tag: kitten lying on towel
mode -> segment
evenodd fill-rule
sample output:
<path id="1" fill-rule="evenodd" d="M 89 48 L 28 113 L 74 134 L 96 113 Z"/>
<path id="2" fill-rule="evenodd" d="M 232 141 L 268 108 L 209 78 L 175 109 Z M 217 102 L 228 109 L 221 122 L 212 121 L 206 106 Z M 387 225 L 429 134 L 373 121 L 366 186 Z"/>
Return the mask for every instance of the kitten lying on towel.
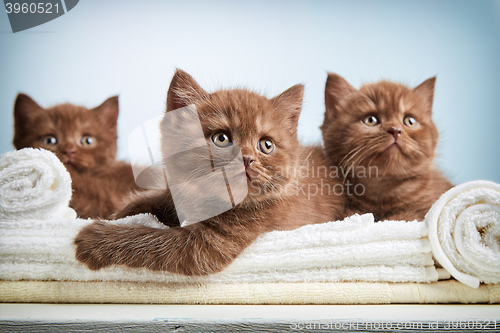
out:
<path id="1" fill-rule="evenodd" d="M 396 83 L 385 81 L 364 85 L 358 90 L 337 74 L 329 73 L 327 79 L 325 93 L 326 112 L 322 129 L 325 151 L 332 163 L 342 170 L 344 177 L 344 186 L 350 186 L 350 195 L 346 195 L 346 217 L 355 213 L 373 213 L 377 220 L 393 219 L 398 220 L 422 220 L 434 202 L 452 186 L 433 163 L 438 137 L 438 132 L 432 118 L 432 108 L 435 78 L 430 78 L 414 89 Z"/>
<path id="2" fill-rule="evenodd" d="M 188 275 L 204 275 L 220 271 L 229 264 L 251 243 L 261 234 L 273 230 L 289 230 L 311 223 L 319 223 L 340 219 L 343 208 L 340 196 L 333 194 L 333 188 L 338 181 L 311 169 L 328 165 L 320 147 L 302 147 L 298 141 L 296 131 L 303 95 L 303 85 L 297 85 L 270 99 L 244 89 L 221 90 L 208 94 L 188 73 L 178 70 L 173 77 L 167 96 L 167 111 L 165 117 L 174 110 L 194 104 L 198 113 L 204 137 L 203 144 L 211 147 L 212 154 L 218 154 L 237 145 L 241 151 L 243 162 L 240 175 L 248 192 L 241 203 L 221 214 L 187 226 L 162 229 L 136 225 L 128 226 L 97 221 L 81 230 L 75 239 L 77 259 L 92 269 L 99 269 L 113 264 L 161 270 Z M 171 192 L 158 190 L 139 194 L 116 217 L 148 212 L 155 214 L 166 225 L 179 225 L 172 198 Z M 197 190 L 213 193 L 215 203 L 220 194 L 209 184 Z M 175 133 L 179 145 L 184 145 L 189 134 Z M 162 152 L 164 161 L 170 150 L 176 148 L 162 143 Z M 163 127 L 163 136 L 169 135 Z M 189 171 L 193 167 L 185 166 Z"/>
<path id="3" fill-rule="evenodd" d="M 131 166 L 124 162 L 116 160 L 117 140 L 118 96 L 112 97 L 108 99 L 98 107 L 91 109 L 66 103 L 47 108 L 43 108 L 27 95 L 21 93 L 17 96 L 14 109 L 15 131 L 13 143 L 16 149 L 28 147 L 47 149 L 55 153 L 66 167 L 72 178 L 73 195 L 70 204 L 81 218 L 109 218 L 114 212 L 131 190 L 139 190 L 134 179 Z"/>

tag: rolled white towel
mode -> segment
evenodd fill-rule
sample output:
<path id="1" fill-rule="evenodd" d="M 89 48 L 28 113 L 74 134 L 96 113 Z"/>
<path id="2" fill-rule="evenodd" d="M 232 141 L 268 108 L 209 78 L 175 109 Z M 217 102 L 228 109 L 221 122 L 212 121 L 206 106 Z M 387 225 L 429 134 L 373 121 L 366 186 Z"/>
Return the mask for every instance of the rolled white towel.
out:
<path id="1" fill-rule="evenodd" d="M 481 282 L 488 283 L 500 283 L 500 185 L 489 181 L 472 181 L 452 188 L 438 199 L 427 214 L 425 219 L 429 229 L 429 237 L 434 258 L 455 278 L 470 287 L 477 288 Z"/>
<path id="2" fill-rule="evenodd" d="M 72 195 L 71 178 L 67 170 L 53 152 L 42 149 L 25 148 L 20 150 L 5 153 L 0 158 L 0 220 L 15 220 L 30 219 L 45 220 L 55 217 L 76 217 L 75 211 L 68 207 Z"/>

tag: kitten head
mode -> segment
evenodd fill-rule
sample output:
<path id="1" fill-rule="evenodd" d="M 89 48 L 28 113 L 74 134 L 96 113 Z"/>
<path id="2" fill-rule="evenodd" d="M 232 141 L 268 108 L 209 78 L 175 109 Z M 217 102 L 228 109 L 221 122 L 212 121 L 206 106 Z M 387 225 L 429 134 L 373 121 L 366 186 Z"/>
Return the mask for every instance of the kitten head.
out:
<path id="1" fill-rule="evenodd" d="M 117 148 L 116 140 L 117 136 L 118 96 L 114 96 L 108 99 L 98 107 L 91 109 L 66 103 L 47 108 L 43 108 L 27 95 L 21 93 L 16 98 L 14 110 L 15 133 L 13 143 L 17 150 L 25 147 L 42 148 L 49 150 L 56 154 L 69 170 L 83 171 L 95 166 L 104 165 L 115 159 Z"/>
<path id="2" fill-rule="evenodd" d="M 415 88 L 411 89 L 403 85 L 392 82 L 385 81 L 364 85 L 358 90 L 352 87 L 345 79 L 334 73 L 329 73 L 326 84 L 325 95 L 326 112 L 323 125 L 321 127 L 326 152 L 336 165 L 346 168 L 351 168 L 376 166 L 380 175 L 400 177 L 410 176 L 426 171 L 432 163 L 438 138 L 438 132 L 432 120 L 432 105 L 435 81 L 435 77 L 428 79 Z"/>
<path id="3" fill-rule="evenodd" d="M 207 181 L 198 188 L 207 191 L 215 191 L 214 183 L 225 180 L 214 180 L 215 174 L 213 170 L 223 170 L 228 178 L 234 177 L 242 180 L 249 192 L 243 202 L 257 202 L 271 198 L 277 194 L 277 188 L 283 188 L 291 181 L 289 173 L 282 171 L 297 167 L 298 162 L 296 151 L 299 145 L 296 132 L 303 96 L 303 85 L 294 86 L 277 96 L 270 99 L 244 89 L 221 90 L 211 93 L 205 92 L 190 75 L 178 69 L 172 80 L 167 96 L 167 115 L 174 110 L 192 106 L 196 108 L 199 120 L 194 116 L 187 125 L 178 126 L 171 122 L 168 131 L 162 126 L 162 152 L 164 161 L 176 151 L 182 152 L 191 151 L 193 157 L 169 166 L 177 169 L 176 176 L 177 181 L 183 177 L 202 178 Z M 208 146 L 209 153 L 196 154 L 196 150 L 188 147 L 200 147 L 206 152 Z M 197 138 L 190 133 L 202 133 Z M 240 163 L 230 163 L 238 158 Z M 223 191 L 227 194 L 226 186 Z M 175 141 L 175 148 L 171 143 Z M 168 138 L 169 145 L 165 144 Z"/>

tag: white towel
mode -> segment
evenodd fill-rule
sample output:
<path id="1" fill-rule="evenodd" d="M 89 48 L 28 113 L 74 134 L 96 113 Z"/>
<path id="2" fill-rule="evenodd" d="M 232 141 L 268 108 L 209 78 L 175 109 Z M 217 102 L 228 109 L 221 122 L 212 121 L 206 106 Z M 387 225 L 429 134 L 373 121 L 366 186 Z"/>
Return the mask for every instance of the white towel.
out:
<path id="1" fill-rule="evenodd" d="M 71 178 L 65 167 L 52 152 L 41 149 L 25 148 L 20 150 L 5 153 L 0 158 L 0 220 L 13 220 L 36 219 L 44 220 L 59 216 L 76 217 L 76 213 L 68 207 L 71 196 Z"/>
<path id="2" fill-rule="evenodd" d="M 432 260 L 431 248 L 427 238 L 427 226 L 422 222 L 387 221 L 376 223 L 372 214 L 356 215 L 341 221 L 310 225 L 291 231 L 276 231 L 262 235 L 228 266 L 223 272 L 203 277 L 192 277 L 120 266 L 91 271 L 75 259 L 75 248 L 73 240 L 80 230 L 92 221 L 65 217 L 71 194 L 71 184 L 69 175 L 57 157 L 48 151 L 33 149 L 24 149 L 3 155 L 1 159 L 0 179 L 2 193 L 0 227 L 0 279 L 7 280 L 125 281 L 250 283 L 261 282 L 326 282 L 351 281 L 408 282 L 432 282 L 441 277 Z M 141 224 L 156 228 L 166 228 L 150 215 L 139 215 L 108 222 L 116 224 Z"/>
<path id="3" fill-rule="evenodd" d="M 22 221 L 0 221 L 0 280 L 57 280 L 82 281 L 186 282 L 245 283 L 280 282 L 328 282 L 351 281 L 418 282 L 436 282 L 440 277 L 431 257 L 430 246 L 426 238 L 427 228 L 424 222 L 401 222 L 387 221 L 375 223 L 372 214 L 353 216 L 342 221 L 310 225 L 291 231 L 276 231 L 262 235 L 252 244 L 223 272 L 203 277 L 191 277 L 164 272 L 156 272 L 145 269 L 134 269 L 121 266 L 110 267 L 97 271 L 91 271 L 75 259 L 74 236 L 91 220 L 73 219 L 52 219 L 45 221 L 30 220 Z M 138 215 L 111 222 L 117 224 L 143 224 L 151 227 L 166 228 L 150 215 Z"/>
<path id="4" fill-rule="evenodd" d="M 452 188 L 438 199 L 427 214 L 426 219 L 429 229 L 429 238 L 435 259 L 455 278 L 468 286 L 477 288 L 480 282 L 489 283 L 500 283 L 500 185 L 489 181 L 472 181 Z"/>

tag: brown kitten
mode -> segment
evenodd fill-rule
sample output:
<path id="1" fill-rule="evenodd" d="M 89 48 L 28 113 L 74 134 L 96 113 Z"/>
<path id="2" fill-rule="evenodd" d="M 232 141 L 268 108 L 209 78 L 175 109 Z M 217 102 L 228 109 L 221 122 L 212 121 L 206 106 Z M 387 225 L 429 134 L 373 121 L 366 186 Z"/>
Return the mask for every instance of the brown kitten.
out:
<path id="1" fill-rule="evenodd" d="M 435 149 L 438 141 L 438 132 L 432 119 L 432 107 L 435 81 L 435 77 L 427 80 L 414 89 L 396 83 L 385 81 L 364 85 L 358 90 L 337 74 L 329 73 L 326 84 L 325 97 L 326 111 L 322 130 L 325 152 L 345 176 L 344 182 L 345 186 L 351 186 L 351 194 L 346 196 L 346 215 L 357 213 L 373 213 L 377 220 L 391 219 L 406 220 L 423 220 L 427 212 L 440 195 L 452 187 L 451 183 L 444 177 L 434 164 Z M 354 194 L 354 185 L 359 188 Z"/>
<path id="2" fill-rule="evenodd" d="M 114 213 L 126 194 L 133 189 L 139 189 L 135 183 L 131 166 L 124 162 L 116 160 L 117 142 L 118 96 L 111 97 L 98 107 L 91 109 L 66 103 L 44 109 L 28 96 L 21 93 L 16 98 L 14 110 L 15 131 L 13 143 L 16 149 L 28 147 L 47 149 L 55 153 L 66 167 L 72 178 L 73 193 L 70 205 L 77 213 L 79 217 L 108 218 Z"/>
<path id="3" fill-rule="evenodd" d="M 190 275 L 204 275 L 221 271 L 262 233 L 274 230 L 290 230 L 307 224 L 325 222 L 338 219 L 342 214 L 341 197 L 333 194 L 333 187 L 338 184 L 335 179 L 325 178 L 326 171 L 313 173 L 313 169 L 329 168 L 320 147 L 302 147 L 298 141 L 296 131 L 303 95 L 303 85 L 296 85 L 276 97 L 269 99 L 244 89 L 220 90 L 210 94 L 203 90 L 189 74 L 178 69 L 173 78 L 167 96 L 167 116 L 170 111 L 195 103 L 204 134 L 203 144 L 209 146 L 213 155 L 219 153 L 214 145 L 227 142 L 229 153 L 234 145 L 240 147 L 244 164 L 239 175 L 248 189 L 248 193 L 241 203 L 221 214 L 187 226 L 162 229 L 140 226 L 128 226 L 99 222 L 95 222 L 82 230 L 75 239 L 77 259 L 93 270 L 115 264 Z M 151 211 L 166 225 L 179 225 L 169 190 L 148 192 L 138 195 L 117 217 Z M 213 193 L 214 204 L 219 202 L 221 194 L 208 182 L 205 186 L 196 190 Z M 174 147 L 165 145 L 165 139 L 169 134 L 163 129 L 163 160 Z M 178 145 L 187 144 L 181 135 Z M 197 169 L 184 165 L 191 171 Z M 170 179 L 173 183 L 179 179 Z M 191 192 L 196 195 L 194 187 Z"/>

